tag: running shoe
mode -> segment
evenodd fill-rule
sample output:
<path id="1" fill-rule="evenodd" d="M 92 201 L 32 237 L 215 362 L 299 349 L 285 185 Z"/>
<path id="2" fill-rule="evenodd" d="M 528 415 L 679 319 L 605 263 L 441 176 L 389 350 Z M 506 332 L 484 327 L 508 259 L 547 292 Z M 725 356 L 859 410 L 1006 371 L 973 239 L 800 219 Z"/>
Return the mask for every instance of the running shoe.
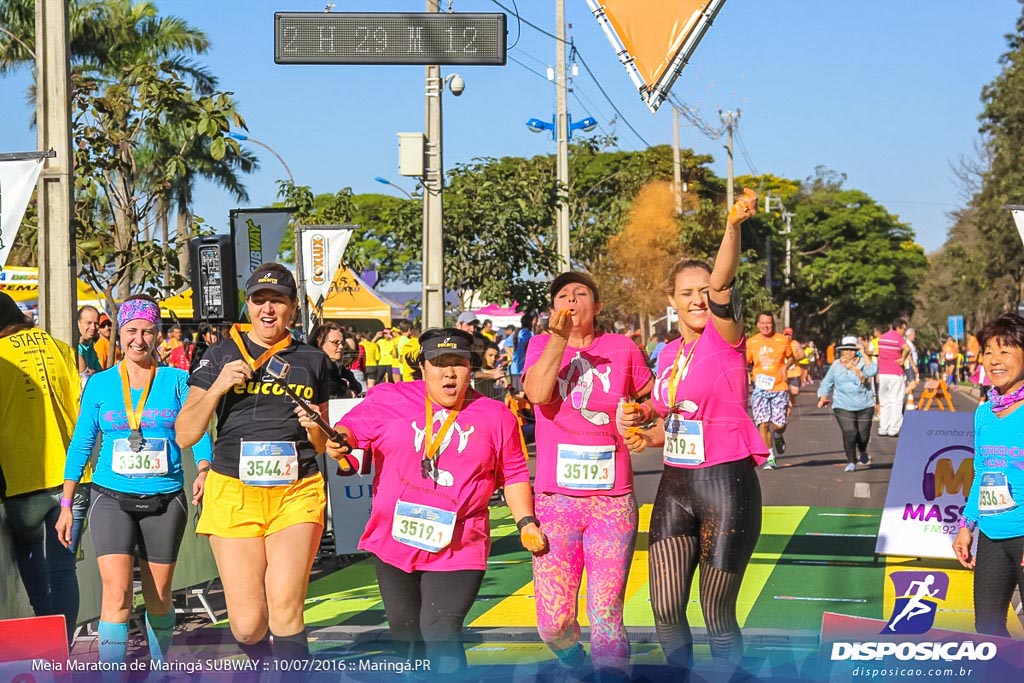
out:
<path id="1" fill-rule="evenodd" d="M 871 464 L 871 459 L 870 455 L 866 452 L 861 452 L 859 455 L 859 462 L 866 466 Z"/>
<path id="2" fill-rule="evenodd" d="M 762 468 L 765 470 L 774 470 L 778 468 L 776 459 L 773 454 L 772 456 L 769 456 L 767 461 Z"/>
<path id="3" fill-rule="evenodd" d="M 854 463 L 848 463 L 845 468 L 846 473 L 847 472 L 852 472 L 856 471 L 856 464 Z"/>
<path id="4" fill-rule="evenodd" d="M 774 433 L 774 442 L 775 452 L 781 455 L 785 453 L 786 448 L 786 444 L 783 435 L 779 433 Z"/>

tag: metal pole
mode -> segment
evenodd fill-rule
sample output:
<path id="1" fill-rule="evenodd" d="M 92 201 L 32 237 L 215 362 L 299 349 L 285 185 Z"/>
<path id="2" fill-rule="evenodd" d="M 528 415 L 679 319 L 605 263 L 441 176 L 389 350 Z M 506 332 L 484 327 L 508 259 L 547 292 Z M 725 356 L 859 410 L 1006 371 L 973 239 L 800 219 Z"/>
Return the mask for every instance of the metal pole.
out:
<path id="1" fill-rule="evenodd" d="M 422 320 L 423 329 L 444 326 L 443 215 L 442 103 L 443 81 L 440 77 L 440 65 L 427 65 L 425 69 L 425 167 L 423 204 L 424 208 L 423 255 L 422 277 L 423 281 Z M 439 13 L 439 0 L 426 0 L 426 12 Z"/>
<path id="2" fill-rule="evenodd" d="M 68 5 L 67 0 L 38 0 L 35 4 L 37 133 L 38 149 L 54 150 L 56 155 L 46 160 L 39 179 L 37 192 L 39 257 L 39 314 L 41 325 L 54 337 L 71 345 L 78 337 L 74 322 L 77 303 L 77 289 L 75 281 L 74 236 L 72 227 L 73 207 L 69 70 L 69 38 Z"/>
<path id="3" fill-rule="evenodd" d="M 679 116 L 679 108 L 673 104 L 673 148 L 674 182 L 675 210 L 677 216 L 682 214 L 682 191 L 681 170 L 680 147 Z"/>
<path id="4" fill-rule="evenodd" d="M 556 165 L 557 179 L 559 186 L 556 210 L 556 230 L 559 267 L 561 271 L 571 270 L 570 249 L 570 221 L 568 197 L 569 172 L 568 157 L 568 124 L 566 83 L 565 26 L 564 0 L 556 0 L 556 83 L 556 128 L 557 154 Z"/>
<path id="5" fill-rule="evenodd" d="M 722 120 L 726 127 L 727 131 L 727 203 L 726 210 L 731 209 L 734 201 L 734 182 L 733 159 L 733 127 L 738 118 L 739 114 L 729 111 L 721 115 Z"/>
<path id="6" fill-rule="evenodd" d="M 791 230 L 792 214 L 784 209 L 783 216 L 785 223 L 785 233 L 786 237 L 785 254 L 785 288 L 787 297 L 784 303 L 783 319 L 784 327 L 790 327 L 790 305 L 789 294 L 791 271 L 791 240 L 790 236 Z"/>

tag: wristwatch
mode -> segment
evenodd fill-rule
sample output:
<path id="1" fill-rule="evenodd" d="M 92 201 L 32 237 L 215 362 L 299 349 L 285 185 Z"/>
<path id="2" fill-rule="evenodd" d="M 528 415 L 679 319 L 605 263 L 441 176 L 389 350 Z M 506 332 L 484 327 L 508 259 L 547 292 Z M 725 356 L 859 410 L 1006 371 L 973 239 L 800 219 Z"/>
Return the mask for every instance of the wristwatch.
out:
<path id="1" fill-rule="evenodd" d="M 526 526 L 532 523 L 537 525 L 539 528 L 540 524 L 538 519 L 533 516 L 528 515 L 519 519 L 516 524 L 517 530 L 521 531 Z"/>

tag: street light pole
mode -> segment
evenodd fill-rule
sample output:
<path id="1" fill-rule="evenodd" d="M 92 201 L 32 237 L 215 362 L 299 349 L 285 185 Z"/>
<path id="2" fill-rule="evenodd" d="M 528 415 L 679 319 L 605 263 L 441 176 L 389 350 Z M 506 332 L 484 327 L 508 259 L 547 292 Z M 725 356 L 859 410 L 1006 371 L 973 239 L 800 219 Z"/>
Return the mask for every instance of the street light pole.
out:
<path id="1" fill-rule="evenodd" d="M 423 253 L 422 276 L 423 284 L 422 307 L 422 329 L 442 327 L 444 322 L 443 216 L 442 99 L 443 81 L 440 75 L 440 65 L 426 65 L 425 70 L 425 166 L 423 182 Z M 426 0 L 426 12 L 439 13 L 439 0 Z"/>
<path id="2" fill-rule="evenodd" d="M 556 66 L 555 70 L 556 100 L 556 118 L 555 127 L 557 151 L 556 157 L 556 174 L 559 187 L 556 208 L 556 242 L 560 272 L 571 270 L 570 250 L 570 223 L 568 189 L 569 180 L 568 143 L 567 82 L 565 44 L 565 15 L 564 0 L 556 0 Z"/>
<path id="3" fill-rule="evenodd" d="M 292 185 L 295 186 L 295 181 L 291 171 L 284 159 L 271 147 L 267 144 L 259 140 L 252 138 L 245 134 L 234 132 L 228 132 L 227 135 L 234 139 L 242 141 L 247 141 L 260 146 L 272 153 L 280 162 L 284 168 Z"/>
<path id="4" fill-rule="evenodd" d="M 378 176 L 373 179 L 379 183 L 390 186 L 404 194 L 408 199 L 413 199 L 412 195 L 406 190 L 400 186 L 381 176 Z"/>

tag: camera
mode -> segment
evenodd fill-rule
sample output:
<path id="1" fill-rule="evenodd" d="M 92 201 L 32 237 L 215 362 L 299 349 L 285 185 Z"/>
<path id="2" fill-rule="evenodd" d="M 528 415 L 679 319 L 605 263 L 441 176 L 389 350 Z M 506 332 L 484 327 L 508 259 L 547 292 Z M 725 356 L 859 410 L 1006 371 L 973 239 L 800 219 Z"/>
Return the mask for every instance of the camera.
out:
<path id="1" fill-rule="evenodd" d="M 290 370 L 290 364 L 286 361 L 275 355 L 270 359 L 265 367 L 265 371 L 267 375 L 276 380 L 285 380 Z"/>

